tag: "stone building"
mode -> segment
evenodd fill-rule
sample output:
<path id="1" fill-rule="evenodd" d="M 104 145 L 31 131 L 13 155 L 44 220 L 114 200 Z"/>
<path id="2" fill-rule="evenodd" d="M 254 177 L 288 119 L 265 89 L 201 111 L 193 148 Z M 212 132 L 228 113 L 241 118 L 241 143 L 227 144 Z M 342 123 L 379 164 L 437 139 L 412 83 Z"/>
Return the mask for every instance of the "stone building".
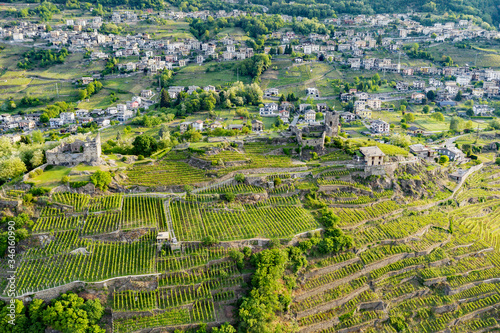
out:
<path id="1" fill-rule="evenodd" d="M 376 146 L 371 146 L 369 147 L 360 147 L 359 150 L 363 157 L 363 160 L 366 166 L 384 165 L 384 158 L 385 154 Z"/>
<path id="2" fill-rule="evenodd" d="M 339 124 L 339 114 L 334 112 L 325 112 L 324 124 L 318 125 L 311 125 L 300 128 L 296 126 L 292 126 L 290 129 L 295 136 L 298 144 L 301 145 L 314 147 L 320 151 L 324 150 L 324 141 L 326 136 L 333 137 L 338 136 Z"/>
<path id="3" fill-rule="evenodd" d="M 260 132 L 264 130 L 263 122 L 258 120 L 252 120 L 251 125 L 252 127 L 252 131 L 256 132 Z"/>
<path id="4" fill-rule="evenodd" d="M 338 136 L 339 124 L 339 113 L 333 112 L 325 112 L 324 116 L 325 118 L 325 135 L 331 137 Z"/>
<path id="5" fill-rule="evenodd" d="M 101 157 L 101 146 L 100 135 L 99 132 L 93 140 L 88 136 L 86 141 L 78 140 L 72 143 L 64 143 L 50 150 L 46 151 L 47 164 L 52 165 L 71 166 L 75 166 L 81 163 L 85 163 L 89 165 L 95 166 L 103 164 Z"/>

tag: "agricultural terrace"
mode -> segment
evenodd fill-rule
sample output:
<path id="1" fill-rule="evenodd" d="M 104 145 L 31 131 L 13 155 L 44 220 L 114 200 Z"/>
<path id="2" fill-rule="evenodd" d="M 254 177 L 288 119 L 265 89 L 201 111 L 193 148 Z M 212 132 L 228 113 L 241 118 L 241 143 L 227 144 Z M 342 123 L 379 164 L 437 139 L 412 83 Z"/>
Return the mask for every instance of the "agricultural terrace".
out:
<path id="1" fill-rule="evenodd" d="M 225 209 L 207 203 L 189 202 L 173 202 L 170 207 L 176 236 L 182 241 L 193 241 L 209 235 L 221 240 L 247 239 L 260 237 L 265 238 L 286 238 L 291 237 L 299 233 L 318 228 L 319 226 L 310 212 L 303 208 L 298 198 L 294 197 L 283 198 L 275 197 L 257 204 L 237 204 L 231 205 Z"/>
<path id="2" fill-rule="evenodd" d="M 380 179 L 362 181 L 357 175 L 361 170 L 334 166 L 316 166 L 298 177 L 287 172 L 259 175 L 265 184 L 273 182 L 277 185 L 271 188 L 234 181 L 217 183 L 186 193 L 115 194 L 96 196 L 63 192 L 51 193 L 49 203 L 39 210 L 31 231 L 41 246 L 27 248 L 20 256 L 17 295 L 25 295 L 78 281 L 90 283 L 127 276 L 142 282 L 107 291 L 108 305 L 113 314 L 113 332 L 134 332 L 148 328 L 174 328 L 232 320 L 228 310 L 247 293 L 251 274 L 250 253 L 260 251 L 262 241 L 289 246 L 290 267 L 284 272 L 283 281 L 296 281 L 291 291 L 289 312 L 293 322 L 302 332 L 331 332 L 356 328 L 371 332 L 393 332 L 397 322 L 405 326 L 406 331 L 438 332 L 447 328 L 453 332 L 485 330 L 498 326 L 498 316 L 495 307 L 500 301 L 500 288 L 495 280 L 500 273 L 499 232 L 500 201 L 496 195 L 495 180 L 499 177 L 500 168 L 489 165 L 470 176 L 457 193 L 445 192 L 455 200 L 445 200 L 438 196 L 406 205 L 407 196 L 396 188 L 372 186 Z M 182 161 L 187 155 L 177 152 L 157 163 L 169 163 L 199 170 Z M 178 248 L 157 240 L 158 232 L 172 231 L 178 241 Z M 425 176 L 425 168 L 413 175 L 401 170 L 395 176 L 412 182 Z M 336 234 L 352 240 L 352 247 L 335 245 Z M 335 216 L 335 229 L 323 218 L 328 214 Z M 23 191 L 10 190 L 8 196 L 23 197 Z M 306 260 L 297 262 L 295 250 Z M 257 156 L 261 147 L 250 146 Z M 176 183 L 176 175 L 167 182 Z M 140 164 L 133 169 L 148 167 Z M 242 260 L 235 252 L 243 253 Z M 168 175 L 168 168 L 160 173 Z"/>

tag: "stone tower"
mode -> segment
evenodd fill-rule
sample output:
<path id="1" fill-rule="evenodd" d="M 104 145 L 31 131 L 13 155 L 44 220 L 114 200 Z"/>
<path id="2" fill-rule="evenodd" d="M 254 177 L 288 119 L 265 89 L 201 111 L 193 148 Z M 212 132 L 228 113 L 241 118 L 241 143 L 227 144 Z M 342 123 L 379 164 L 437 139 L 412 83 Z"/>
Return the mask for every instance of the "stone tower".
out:
<path id="1" fill-rule="evenodd" d="M 326 136 L 332 137 L 334 136 L 338 136 L 339 118 L 339 114 L 336 113 L 331 111 L 327 111 L 326 113 L 325 111 L 325 131 Z"/>

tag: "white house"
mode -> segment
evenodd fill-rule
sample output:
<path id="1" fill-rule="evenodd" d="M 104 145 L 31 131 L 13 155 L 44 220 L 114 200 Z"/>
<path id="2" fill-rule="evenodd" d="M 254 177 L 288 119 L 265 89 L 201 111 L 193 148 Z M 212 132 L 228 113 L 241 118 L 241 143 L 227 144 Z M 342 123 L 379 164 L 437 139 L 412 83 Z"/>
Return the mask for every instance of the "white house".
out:
<path id="1" fill-rule="evenodd" d="M 494 110 L 494 109 L 490 107 L 487 105 L 482 104 L 480 105 L 474 105 L 473 107 L 473 111 L 475 116 L 491 116 Z"/>
<path id="2" fill-rule="evenodd" d="M 319 97 L 319 92 L 317 88 L 307 88 L 307 89 L 306 93 L 309 98 L 309 96 L 312 97 Z"/>
<path id="3" fill-rule="evenodd" d="M 389 133 L 390 129 L 390 125 L 387 122 L 379 120 L 373 120 L 371 124 L 371 131 L 376 134 L 385 134 Z"/>
<path id="4" fill-rule="evenodd" d="M 63 112 L 59 114 L 61 119 L 65 124 L 72 123 L 75 121 L 75 114 L 71 112 Z"/>
<path id="5" fill-rule="evenodd" d="M 192 123 L 193 130 L 194 129 L 198 131 L 202 131 L 203 129 L 203 121 L 201 120 L 196 120 L 196 121 Z"/>
<path id="6" fill-rule="evenodd" d="M 263 108 L 260 108 L 259 110 L 259 114 L 262 116 L 274 116 L 278 115 L 276 113 L 278 110 L 278 104 L 277 104 L 273 102 L 270 103 L 266 103 Z"/>
<path id="7" fill-rule="evenodd" d="M 131 110 L 122 110 L 124 111 L 119 111 L 117 118 L 117 120 L 121 122 L 125 122 L 126 121 L 134 116 L 134 112 Z"/>
<path id="8" fill-rule="evenodd" d="M 314 122 L 316 119 L 316 112 L 312 110 L 309 110 L 305 112 L 304 117 L 305 121 L 308 122 Z"/>
<path id="9" fill-rule="evenodd" d="M 59 127 L 64 125 L 64 121 L 60 118 L 52 118 L 49 120 L 50 126 L 51 127 Z"/>

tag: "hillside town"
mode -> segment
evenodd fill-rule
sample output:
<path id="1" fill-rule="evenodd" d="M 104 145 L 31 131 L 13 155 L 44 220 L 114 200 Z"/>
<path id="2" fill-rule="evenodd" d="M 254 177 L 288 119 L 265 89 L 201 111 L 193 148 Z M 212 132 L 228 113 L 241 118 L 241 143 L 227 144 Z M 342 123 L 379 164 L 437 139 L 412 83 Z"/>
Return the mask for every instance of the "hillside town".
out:
<path id="1" fill-rule="evenodd" d="M 323 1 L 212 0 L 172 1 L 161 0 L 30 2 L 16 0 L 0 4 L 0 322 L 0 332 L 123 333 L 399 333 L 414 332 L 431 333 L 492 332 L 500 330 L 500 220 L 500 10 L 495 0 L 441 2 L 426 0 L 416 2 L 357 0 Z"/>

